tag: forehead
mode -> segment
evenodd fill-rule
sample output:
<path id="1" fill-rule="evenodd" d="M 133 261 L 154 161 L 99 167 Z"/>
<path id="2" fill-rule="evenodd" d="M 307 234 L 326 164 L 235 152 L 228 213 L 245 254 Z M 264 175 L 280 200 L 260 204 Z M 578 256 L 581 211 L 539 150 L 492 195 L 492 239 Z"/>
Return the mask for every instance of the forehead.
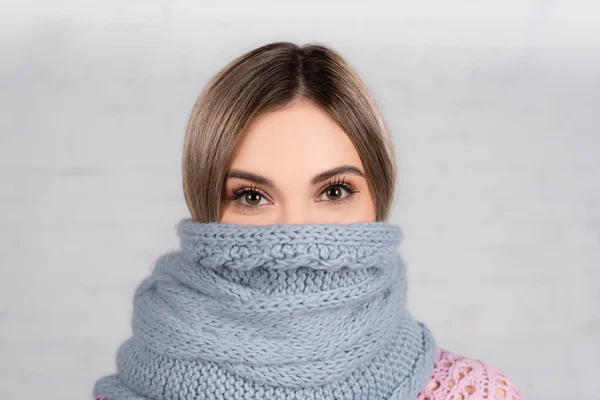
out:
<path id="1" fill-rule="evenodd" d="M 359 155 L 349 137 L 326 113 L 316 106 L 306 103 L 296 103 L 283 109 L 261 115 L 251 123 L 236 151 L 230 168 L 242 169 L 272 177 L 276 182 L 278 175 L 293 175 L 297 177 L 311 177 L 324 170 L 346 164 L 362 168 Z"/>

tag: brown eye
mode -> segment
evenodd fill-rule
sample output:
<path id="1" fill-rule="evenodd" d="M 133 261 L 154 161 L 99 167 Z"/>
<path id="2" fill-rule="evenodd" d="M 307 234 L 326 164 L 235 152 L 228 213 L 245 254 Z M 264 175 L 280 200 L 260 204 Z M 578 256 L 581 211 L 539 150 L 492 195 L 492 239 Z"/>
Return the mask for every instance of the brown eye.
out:
<path id="1" fill-rule="evenodd" d="M 245 195 L 245 199 L 248 204 L 251 205 L 257 205 L 259 204 L 262 197 L 258 192 L 247 192 Z"/>
<path id="2" fill-rule="evenodd" d="M 342 195 L 342 191 L 340 187 L 336 187 L 335 186 L 328 188 L 326 191 L 327 197 L 331 200 L 339 200 L 339 199 Z"/>
<path id="3" fill-rule="evenodd" d="M 321 197 L 322 196 L 321 200 L 328 201 L 332 202 L 332 204 L 343 202 L 351 197 L 354 193 L 359 192 L 344 182 L 340 184 L 335 184 L 331 185 L 326 189 L 322 192 Z M 346 194 L 343 193 L 346 192 Z"/>
<path id="4" fill-rule="evenodd" d="M 263 205 L 268 203 L 266 197 L 259 191 L 255 189 L 242 188 L 236 191 L 234 195 L 230 200 L 236 202 L 236 204 L 243 207 L 252 208 Z M 261 204 L 264 199 L 265 203 Z"/>
<path id="5" fill-rule="evenodd" d="M 244 210 L 252 211 L 256 210 L 262 206 L 268 204 L 268 196 L 258 189 L 253 187 L 245 187 L 243 185 L 236 189 L 232 189 L 232 196 L 228 198 L 229 202 L 233 203 L 234 206 L 239 207 Z M 264 203 L 260 203 L 264 200 Z"/>

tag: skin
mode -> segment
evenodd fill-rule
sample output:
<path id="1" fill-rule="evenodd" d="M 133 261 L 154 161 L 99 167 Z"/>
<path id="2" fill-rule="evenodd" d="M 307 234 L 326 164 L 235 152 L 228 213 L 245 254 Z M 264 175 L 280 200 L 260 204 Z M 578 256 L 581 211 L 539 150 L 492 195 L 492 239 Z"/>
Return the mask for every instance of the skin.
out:
<path id="1" fill-rule="evenodd" d="M 346 133 L 322 110 L 308 102 L 296 102 L 281 110 L 264 114 L 253 120 L 238 147 L 231 163 L 226 184 L 225 202 L 221 222 L 245 225 L 254 225 L 306 223 L 322 224 L 329 223 L 349 223 L 375 221 L 375 209 L 364 172 L 359 155 Z M 351 167 L 319 182 L 312 182 L 318 175 L 339 167 Z M 350 185 L 351 189 L 344 187 L 340 182 Z M 236 200 L 233 191 L 238 191 Z"/>

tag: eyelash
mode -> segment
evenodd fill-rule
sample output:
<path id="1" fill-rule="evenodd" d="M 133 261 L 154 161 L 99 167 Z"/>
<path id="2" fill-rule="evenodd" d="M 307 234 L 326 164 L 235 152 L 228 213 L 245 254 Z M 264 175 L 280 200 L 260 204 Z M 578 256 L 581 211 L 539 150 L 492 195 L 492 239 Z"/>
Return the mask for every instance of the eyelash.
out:
<path id="1" fill-rule="evenodd" d="M 232 189 L 232 196 L 227 200 L 235 202 L 235 205 L 245 210 L 252 210 L 260 206 L 249 206 L 238 202 L 237 200 L 244 195 L 248 193 L 256 193 L 263 197 L 267 197 L 263 192 L 252 185 L 248 186 L 242 184 L 236 188 Z M 321 194 L 333 187 L 340 187 L 346 190 L 350 194 L 344 198 L 337 200 L 328 200 L 327 202 L 335 206 L 344 204 L 356 193 L 360 192 L 354 188 L 354 186 L 347 182 L 346 182 L 343 177 L 335 180 L 329 181 L 328 185 L 319 193 Z"/>

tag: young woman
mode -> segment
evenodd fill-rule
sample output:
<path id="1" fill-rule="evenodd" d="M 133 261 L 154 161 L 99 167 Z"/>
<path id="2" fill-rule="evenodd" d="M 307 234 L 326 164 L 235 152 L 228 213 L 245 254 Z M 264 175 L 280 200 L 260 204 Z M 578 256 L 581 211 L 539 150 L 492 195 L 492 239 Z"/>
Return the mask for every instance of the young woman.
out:
<path id="1" fill-rule="evenodd" d="M 210 81 L 195 103 L 187 128 L 183 153 L 183 189 L 191 216 L 176 225 L 182 248 L 158 259 L 152 274 L 138 288 L 134 299 L 133 336 L 118 349 L 116 373 L 97 380 L 93 393 L 97 400 L 146 399 L 341 399 L 395 400 L 490 399 L 522 400 L 521 392 L 503 372 L 481 361 L 469 359 L 435 346 L 434 334 L 406 310 L 406 269 L 396 248 L 403 237 L 399 228 L 387 222 L 395 192 L 396 170 L 393 145 L 387 127 L 366 85 L 338 53 L 322 45 L 299 45 L 277 41 L 257 48 L 233 60 Z"/>

